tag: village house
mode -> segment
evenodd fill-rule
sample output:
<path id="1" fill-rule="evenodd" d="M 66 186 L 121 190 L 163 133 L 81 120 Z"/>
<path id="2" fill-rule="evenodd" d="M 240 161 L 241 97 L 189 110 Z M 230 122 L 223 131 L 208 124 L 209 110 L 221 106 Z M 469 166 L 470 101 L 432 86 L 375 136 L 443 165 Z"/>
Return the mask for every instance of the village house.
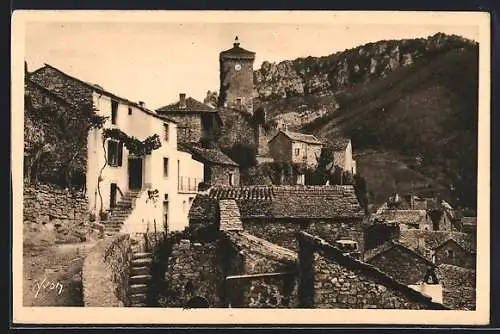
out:
<path id="1" fill-rule="evenodd" d="M 160 115 L 163 115 L 177 122 L 177 127 L 178 143 L 205 143 L 213 142 L 216 138 L 222 124 L 222 122 L 217 110 L 209 106 L 190 97 L 186 97 L 186 93 L 179 93 L 179 101 L 159 108 L 155 111 Z"/>
<path id="2" fill-rule="evenodd" d="M 60 98 L 77 105 L 87 104 L 94 107 L 97 115 L 107 117 L 102 129 L 91 129 L 87 137 L 86 188 L 89 211 L 96 213 L 102 212 L 110 214 L 111 217 L 101 216 L 107 232 L 125 231 L 143 233 L 146 229 L 160 231 L 167 229 L 171 231 L 184 229 L 187 224 L 188 202 L 194 198 L 195 188 L 185 191 L 179 188 L 178 183 L 183 176 L 191 177 L 199 180 L 203 179 L 203 165 L 192 158 L 190 154 L 177 150 L 177 133 L 176 122 L 147 109 L 142 102 L 137 103 L 118 96 L 97 85 L 83 81 L 48 64 L 30 74 L 29 79 L 48 90 Z M 148 140 L 154 141 L 157 134 L 158 147 L 144 154 L 129 151 L 128 145 L 133 146 Z"/>
<path id="3" fill-rule="evenodd" d="M 353 175 L 356 174 L 356 162 L 352 156 L 352 144 L 350 138 L 338 137 L 329 141 L 329 147 L 333 149 L 334 161 L 334 165 L 341 167 L 345 171 L 349 172 Z"/>
<path id="4" fill-rule="evenodd" d="M 452 238 L 450 238 L 433 248 L 437 265 L 438 264 L 448 264 L 471 269 L 475 269 L 476 263 L 476 254 L 474 250 L 465 242 L 458 241 Z"/>
<path id="5" fill-rule="evenodd" d="M 279 162 L 289 162 L 294 164 L 298 164 L 313 168 L 317 166 L 318 159 L 321 153 L 323 143 L 314 136 L 309 134 L 304 134 L 296 132 L 292 132 L 287 130 L 280 130 L 275 136 L 270 139 L 268 143 L 269 147 L 269 152 L 274 161 Z"/>

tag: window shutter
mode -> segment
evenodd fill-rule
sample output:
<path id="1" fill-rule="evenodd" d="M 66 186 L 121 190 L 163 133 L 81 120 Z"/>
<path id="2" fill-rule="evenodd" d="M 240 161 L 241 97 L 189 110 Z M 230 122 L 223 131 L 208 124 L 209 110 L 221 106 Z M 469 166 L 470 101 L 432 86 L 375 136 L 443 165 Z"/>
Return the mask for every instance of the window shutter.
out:
<path id="1" fill-rule="evenodd" d="M 114 159 L 113 159 L 116 153 L 115 150 L 116 150 L 115 143 L 114 141 L 110 140 L 108 142 L 108 152 L 107 156 L 108 164 L 112 166 L 113 164 L 114 166 Z"/>
<path id="2" fill-rule="evenodd" d="M 117 162 L 118 166 L 122 166 L 123 154 L 123 142 L 120 141 L 117 146 L 118 146 L 118 153 Z"/>

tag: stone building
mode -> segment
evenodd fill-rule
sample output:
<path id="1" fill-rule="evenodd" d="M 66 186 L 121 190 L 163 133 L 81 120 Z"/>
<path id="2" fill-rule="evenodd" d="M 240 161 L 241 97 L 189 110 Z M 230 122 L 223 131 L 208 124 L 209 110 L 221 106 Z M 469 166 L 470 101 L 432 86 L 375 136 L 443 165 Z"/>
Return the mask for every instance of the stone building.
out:
<path id="1" fill-rule="evenodd" d="M 192 158 L 204 164 L 204 176 L 203 181 L 208 185 L 235 186 L 239 186 L 240 182 L 240 169 L 238 164 L 232 160 L 217 147 L 208 148 L 204 148 L 197 145 L 189 144 L 179 144 L 179 150 L 192 154 Z M 179 184 L 181 185 L 190 181 L 180 179 Z M 201 182 L 201 180 L 193 180 L 193 182 Z"/>
<path id="2" fill-rule="evenodd" d="M 160 115 L 165 115 L 177 122 L 178 143 L 193 143 L 212 142 L 216 140 L 222 126 L 222 122 L 217 110 L 209 106 L 190 97 L 186 97 L 186 93 L 179 93 L 179 101 L 159 108 L 155 111 Z"/>
<path id="3" fill-rule="evenodd" d="M 295 234 L 299 231 L 307 231 L 323 237 L 333 243 L 338 240 L 351 240 L 357 242 L 361 255 L 363 254 L 364 242 L 363 222 L 365 213 L 359 204 L 352 186 L 259 186 L 227 187 L 217 186 L 211 188 L 207 193 L 197 195 L 190 212 L 190 226 L 205 224 L 210 225 L 218 225 L 219 221 L 217 209 L 219 200 L 232 199 L 236 201 L 240 212 L 244 230 L 256 236 L 292 250 L 297 249 Z"/>
<path id="4" fill-rule="evenodd" d="M 270 139 L 268 143 L 269 147 L 269 152 L 275 162 L 289 162 L 295 164 L 301 164 L 312 168 L 316 167 L 318 159 L 321 153 L 322 146 L 323 146 L 322 142 L 312 135 L 293 132 L 285 130 L 280 130 L 275 136 Z"/>
<path id="5" fill-rule="evenodd" d="M 399 282 L 390 276 L 371 265 L 355 259 L 322 239 L 302 231 L 298 236 L 299 245 L 298 256 L 298 292 L 299 308 L 330 308 L 345 309 L 349 308 L 364 309 L 425 309 L 444 310 L 448 308 L 429 297 Z"/>
<path id="6" fill-rule="evenodd" d="M 407 285 L 419 284 L 424 280 L 427 268 L 433 268 L 436 266 L 433 262 L 414 251 L 404 246 L 397 242 L 391 240 L 375 248 L 365 252 L 364 261 L 376 267 L 396 280 Z"/>
<path id="7" fill-rule="evenodd" d="M 465 268 L 475 269 L 476 263 L 476 254 L 474 250 L 469 247 L 471 246 L 463 242 L 458 241 L 452 238 L 450 238 L 435 247 L 434 249 L 436 261 L 437 264 L 448 264 Z"/>
<path id="8" fill-rule="evenodd" d="M 177 128 L 176 122 L 167 117 L 159 115 L 145 107 L 144 103 L 137 103 L 116 95 L 97 85 L 88 83 L 47 64 L 28 75 L 30 80 L 62 99 L 73 105 L 90 107 L 94 109 L 97 115 L 107 117 L 102 129 L 93 128 L 87 133 L 86 167 L 86 190 L 89 212 L 106 212 L 112 216 L 108 221 L 103 215 L 102 219 L 113 233 L 123 229 L 132 232 L 144 232 L 153 221 L 156 229 L 182 230 L 187 224 L 187 208 L 183 211 L 183 202 L 187 202 L 197 191 L 185 192 L 179 191 L 178 183 L 179 177 L 171 176 L 186 176 L 203 179 L 203 165 L 197 161 L 192 159 L 191 154 L 177 150 Z M 154 134 L 158 136 L 159 148 L 139 155 L 132 154 L 126 146 L 131 142 L 144 141 L 153 138 Z M 158 190 L 157 197 L 161 203 L 153 204 L 149 200 L 149 191 Z M 116 135 L 108 138 L 104 136 L 104 129 Z"/>
<path id="9" fill-rule="evenodd" d="M 253 79 L 253 65 L 255 58 L 255 53 L 242 48 L 237 37 L 236 37 L 232 48 L 224 51 L 220 52 L 219 56 L 220 68 L 220 80 L 219 99 L 218 103 L 219 107 L 231 108 L 245 111 L 253 114 L 253 92 L 254 88 Z"/>

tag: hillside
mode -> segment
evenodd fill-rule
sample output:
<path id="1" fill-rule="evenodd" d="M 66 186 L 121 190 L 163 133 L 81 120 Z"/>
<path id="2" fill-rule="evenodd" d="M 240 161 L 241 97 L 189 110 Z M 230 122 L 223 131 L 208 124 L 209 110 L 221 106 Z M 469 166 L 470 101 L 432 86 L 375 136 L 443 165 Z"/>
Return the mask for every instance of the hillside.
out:
<path id="1" fill-rule="evenodd" d="M 477 99 L 478 77 L 478 49 L 477 44 L 457 36 L 437 34 L 426 39 L 375 42 L 325 57 L 316 58 L 312 57 L 298 59 L 277 64 L 263 63 L 261 68 L 255 72 L 254 79 L 257 105 L 263 105 L 268 111 L 268 118 L 283 117 L 295 128 L 327 139 L 342 135 L 351 137 L 360 172 L 365 176 L 374 201 L 378 203 L 395 190 L 402 191 L 411 190 L 437 193 L 453 203 L 465 207 L 475 208 L 476 201 L 477 149 Z"/>

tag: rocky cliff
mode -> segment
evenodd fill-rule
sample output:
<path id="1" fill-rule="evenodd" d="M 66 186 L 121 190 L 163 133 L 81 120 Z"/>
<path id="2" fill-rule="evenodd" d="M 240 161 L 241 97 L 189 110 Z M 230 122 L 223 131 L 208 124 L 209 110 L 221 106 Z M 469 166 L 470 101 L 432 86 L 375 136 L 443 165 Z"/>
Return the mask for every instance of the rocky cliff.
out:
<path id="1" fill-rule="evenodd" d="M 461 202 L 461 206 L 475 207 L 477 165 L 474 158 L 477 154 L 477 129 L 478 47 L 477 43 L 458 36 L 439 33 L 427 38 L 383 41 L 371 43 L 323 57 L 309 57 L 283 61 L 277 64 L 266 62 L 254 73 L 255 93 L 255 105 L 265 107 L 270 122 L 284 120 L 290 128 L 314 134 L 327 140 L 346 135 L 352 139 L 354 153 L 358 158 L 359 169 L 366 177 L 376 202 L 380 202 L 395 190 L 437 193 L 454 202 Z"/>

